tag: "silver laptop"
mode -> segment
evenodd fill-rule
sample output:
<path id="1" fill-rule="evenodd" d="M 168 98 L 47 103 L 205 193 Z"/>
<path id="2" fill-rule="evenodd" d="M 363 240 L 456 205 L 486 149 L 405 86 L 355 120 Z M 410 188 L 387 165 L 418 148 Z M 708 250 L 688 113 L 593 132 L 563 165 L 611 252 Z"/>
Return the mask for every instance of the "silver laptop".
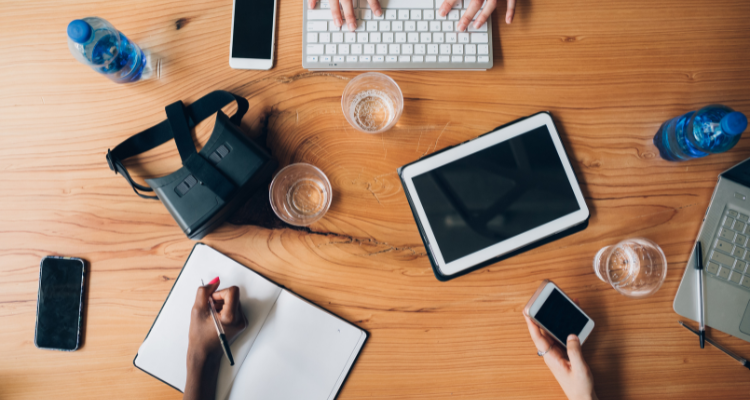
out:
<path id="1" fill-rule="evenodd" d="M 750 169 L 750 158 L 719 175 L 719 179 L 703 221 L 698 237 L 703 247 L 705 286 L 705 320 L 706 325 L 750 342 Z M 695 261 L 692 251 L 673 305 L 674 309 L 679 315 L 697 321 L 698 317 L 698 296 L 697 271 L 694 267 Z"/>
<path id="2" fill-rule="evenodd" d="M 383 13 L 379 18 L 372 13 L 366 0 L 353 0 L 354 12 L 357 19 L 357 30 L 351 33 L 344 22 L 343 29 L 336 27 L 332 19 L 329 0 L 319 0 L 315 9 L 308 9 L 307 0 L 299 2 L 303 8 L 303 67 L 312 70 L 484 70 L 493 67 L 493 55 L 491 18 L 477 29 L 472 22 L 465 32 L 457 32 L 456 26 L 469 4 L 470 0 L 458 0 L 451 11 L 443 18 L 437 14 L 443 0 L 379 0 Z"/>

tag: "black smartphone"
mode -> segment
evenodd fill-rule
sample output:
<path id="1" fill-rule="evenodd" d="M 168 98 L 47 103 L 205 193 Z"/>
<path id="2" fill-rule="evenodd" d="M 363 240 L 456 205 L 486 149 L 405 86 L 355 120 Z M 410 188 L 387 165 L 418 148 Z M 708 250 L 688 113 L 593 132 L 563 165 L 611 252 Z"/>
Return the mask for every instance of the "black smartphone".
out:
<path id="1" fill-rule="evenodd" d="M 48 256 L 41 259 L 40 268 L 35 336 L 35 344 L 37 348 L 67 351 L 73 351 L 79 348 L 81 340 L 81 332 L 85 271 L 84 262 L 81 258 Z"/>

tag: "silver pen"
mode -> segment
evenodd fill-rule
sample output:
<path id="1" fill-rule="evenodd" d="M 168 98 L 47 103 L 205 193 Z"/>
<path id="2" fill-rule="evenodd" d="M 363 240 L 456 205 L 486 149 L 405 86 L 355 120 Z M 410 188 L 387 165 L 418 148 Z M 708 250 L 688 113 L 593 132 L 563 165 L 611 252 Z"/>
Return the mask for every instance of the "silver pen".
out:
<path id="1" fill-rule="evenodd" d="M 737 361 L 741 363 L 746 368 L 750 369 L 750 362 L 747 360 L 737 355 L 726 349 L 714 341 L 710 338 L 706 337 L 705 339 L 707 342 Z M 692 328 L 681 321 L 678 321 L 681 325 L 690 331 L 700 336 L 700 333 Z"/>
<path id="2" fill-rule="evenodd" d="M 209 306 L 214 323 L 224 352 L 229 361 L 231 367 L 234 365 L 234 362 L 230 347 L 222 326 L 216 314 L 215 305 L 212 296 L 209 296 L 208 303 L 209 301 Z M 201 278 L 201 283 L 204 287 L 205 285 Z"/>

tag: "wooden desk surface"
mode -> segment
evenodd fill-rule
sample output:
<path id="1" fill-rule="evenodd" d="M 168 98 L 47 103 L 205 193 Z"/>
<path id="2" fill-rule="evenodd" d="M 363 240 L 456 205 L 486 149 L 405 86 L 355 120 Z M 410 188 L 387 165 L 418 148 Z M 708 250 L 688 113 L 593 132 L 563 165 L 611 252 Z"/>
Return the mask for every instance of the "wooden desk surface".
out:
<path id="1" fill-rule="evenodd" d="M 506 5 L 493 18 L 495 68 L 486 72 L 388 72 L 404 90 L 405 112 L 397 126 L 383 135 L 362 135 L 347 125 L 340 110 L 341 91 L 356 72 L 311 73 L 301 68 L 301 0 L 280 0 L 276 66 L 268 72 L 232 70 L 227 66 L 232 0 L 99 2 L 78 0 L 4 0 L 0 17 L 0 361 L 0 399 L 77 398 L 178 399 L 180 394 L 133 367 L 132 360 L 194 243 L 186 239 L 160 203 L 141 200 L 105 165 L 104 152 L 127 137 L 165 119 L 164 106 L 179 99 L 190 102 L 215 89 L 229 90 L 247 97 L 252 107 L 242 123 L 247 132 L 267 132 L 269 146 L 282 165 L 303 161 L 318 165 L 330 178 L 335 192 L 331 211 L 308 232 L 227 224 L 206 238 L 205 242 L 369 331 L 372 335 L 338 398 L 343 399 L 427 399 L 564 398 L 562 390 L 537 356 L 520 311 L 542 279 L 552 279 L 579 301 L 598 325 L 583 350 L 595 376 L 597 391 L 602 399 L 749 398 L 750 374 L 714 348 L 698 349 L 696 338 L 679 326 L 671 304 L 719 172 L 750 156 L 750 139 L 744 138 L 731 152 L 681 164 L 662 161 L 651 141 L 662 121 L 711 103 L 722 103 L 750 114 L 750 3 L 745 0 L 580 1 L 520 0 L 513 25 L 498 23 Z M 592 214 L 590 226 L 583 232 L 444 284 L 434 278 L 396 173 L 398 167 L 444 147 L 462 142 L 501 124 L 544 109 L 554 114 Z M 33 344 L 39 260 L 49 254 L 79 256 L 90 262 L 85 345 L 74 354 L 39 350 Z M 130 85 L 115 85 L 76 62 L 67 50 L 65 30 L 69 20 L 90 15 L 103 16 L 143 47 L 153 51 L 160 67 L 158 78 Z M 598 248 L 632 236 L 650 237 L 664 248 L 670 265 L 666 283 L 654 297 L 638 300 L 623 297 L 595 277 L 590 263 Z M 173 143 L 142 156 L 141 174 L 165 174 L 180 164 Z M 729 348 L 750 358 L 750 343 L 711 330 L 710 334 Z M 204 141 L 211 127 L 207 123 L 197 133 Z"/>

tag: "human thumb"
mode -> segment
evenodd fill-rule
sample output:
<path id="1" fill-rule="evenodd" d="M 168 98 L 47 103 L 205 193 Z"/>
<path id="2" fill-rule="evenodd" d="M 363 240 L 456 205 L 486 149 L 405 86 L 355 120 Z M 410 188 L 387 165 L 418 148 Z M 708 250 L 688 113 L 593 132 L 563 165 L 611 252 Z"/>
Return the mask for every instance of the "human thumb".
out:
<path id="1" fill-rule="evenodd" d="M 581 372 L 585 372 L 587 367 L 584 359 L 582 354 L 581 345 L 579 339 L 576 335 L 572 334 L 567 337 L 567 353 L 573 370 Z"/>

